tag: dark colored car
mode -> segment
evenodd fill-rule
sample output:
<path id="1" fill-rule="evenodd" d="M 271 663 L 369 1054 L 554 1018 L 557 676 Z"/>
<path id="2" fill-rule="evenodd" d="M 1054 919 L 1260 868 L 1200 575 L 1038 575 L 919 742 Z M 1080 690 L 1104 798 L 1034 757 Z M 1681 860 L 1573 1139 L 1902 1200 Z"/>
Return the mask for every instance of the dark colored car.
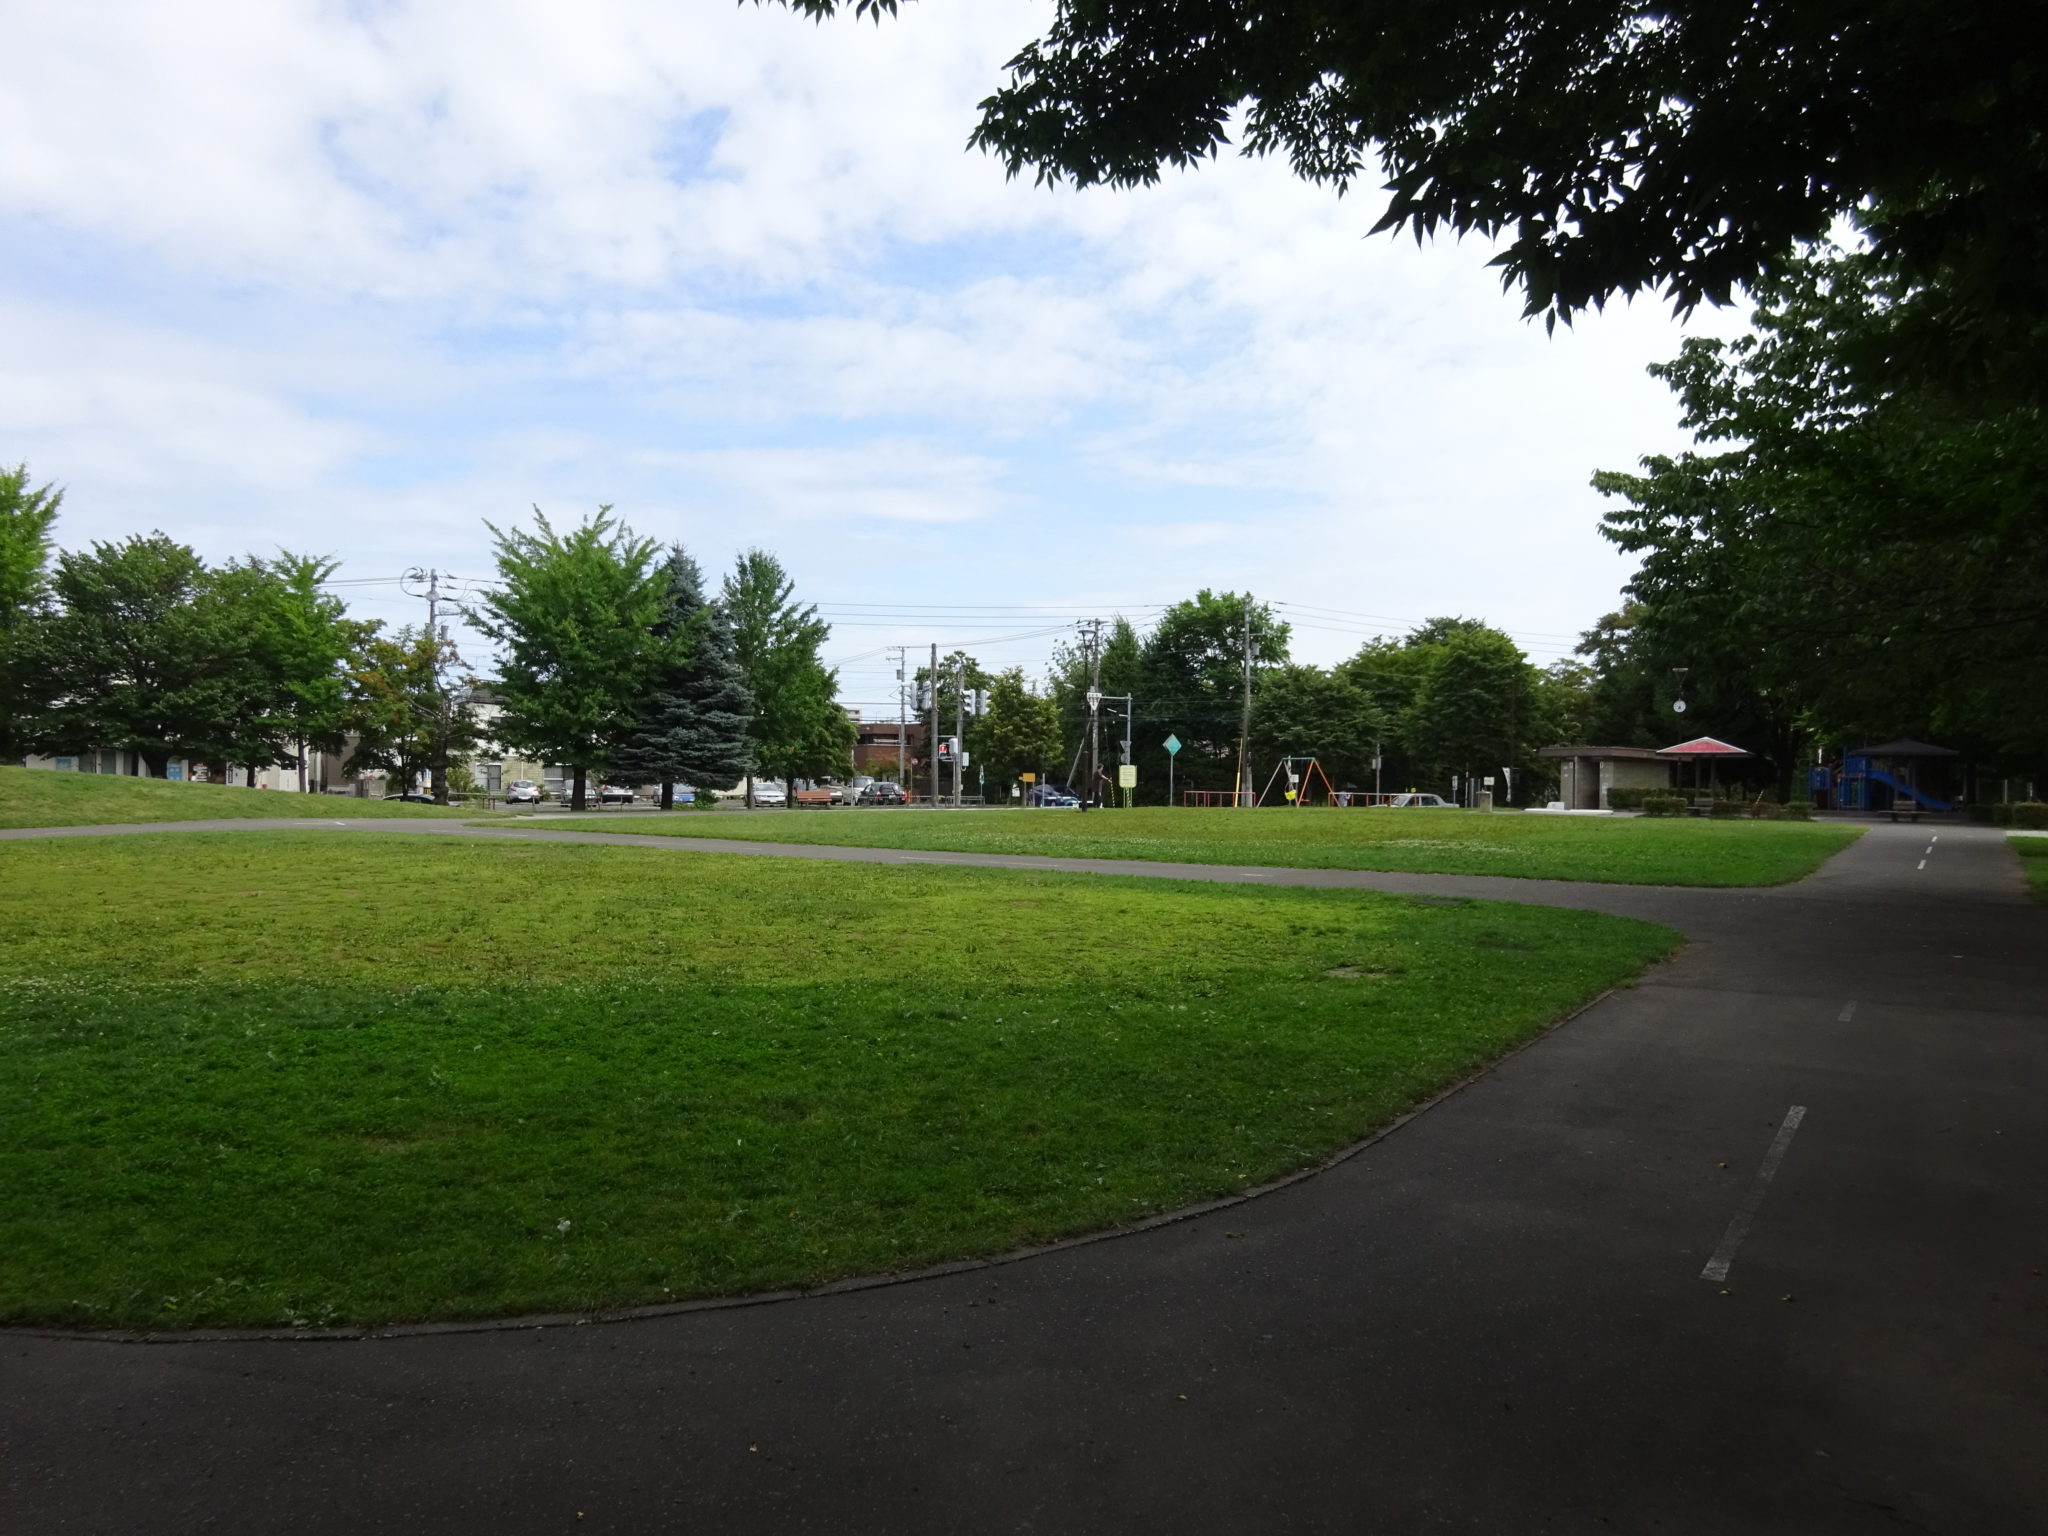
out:
<path id="1" fill-rule="evenodd" d="M 880 780 L 860 789 L 856 803 L 863 806 L 904 805 L 908 799 L 900 785 L 892 781 Z"/>
<path id="2" fill-rule="evenodd" d="M 430 794 L 415 791 L 398 794 L 390 794 L 383 797 L 385 801 L 399 801 L 409 803 L 432 805 L 440 803 Z"/>

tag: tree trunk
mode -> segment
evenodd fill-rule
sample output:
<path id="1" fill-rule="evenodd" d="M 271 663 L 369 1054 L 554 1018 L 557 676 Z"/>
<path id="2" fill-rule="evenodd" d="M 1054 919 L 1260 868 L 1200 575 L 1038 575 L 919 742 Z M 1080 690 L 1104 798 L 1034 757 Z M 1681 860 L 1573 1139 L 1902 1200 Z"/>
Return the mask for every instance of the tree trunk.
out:
<path id="1" fill-rule="evenodd" d="M 168 752 L 150 753 L 139 750 L 136 755 L 137 762 L 143 768 L 143 777 L 165 778 L 168 761 Z"/>
<path id="2" fill-rule="evenodd" d="M 585 811 L 587 804 L 587 769 L 583 764 L 574 765 L 571 810 L 578 812 Z"/>
<path id="3" fill-rule="evenodd" d="M 751 810 L 755 808 L 754 787 L 754 776 L 750 769 L 746 777 L 744 804 L 746 809 Z"/>
<path id="4" fill-rule="evenodd" d="M 787 776 L 785 780 L 785 793 L 786 797 L 785 808 L 794 811 L 798 806 L 796 796 L 794 776 Z"/>
<path id="5" fill-rule="evenodd" d="M 660 802 L 660 810 L 665 811 L 672 811 L 674 803 L 674 783 L 665 777 L 661 785 Z"/>

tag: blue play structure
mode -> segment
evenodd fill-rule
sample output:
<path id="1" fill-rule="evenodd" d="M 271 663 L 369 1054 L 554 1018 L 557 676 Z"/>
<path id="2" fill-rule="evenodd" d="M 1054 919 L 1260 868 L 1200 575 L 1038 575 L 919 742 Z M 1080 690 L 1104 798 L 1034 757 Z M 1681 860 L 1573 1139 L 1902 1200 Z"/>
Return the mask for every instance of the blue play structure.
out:
<path id="1" fill-rule="evenodd" d="M 1919 787 L 1915 780 L 1923 766 L 1937 759 L 1954 758 L 1955 752 L 1906 739 L 1846 754 L 1832 786 L 1834 806 L 1840 810 L 1875 812 L 1913 809 L 1936 812 L 1951 812 L 1953 804 Z"/>

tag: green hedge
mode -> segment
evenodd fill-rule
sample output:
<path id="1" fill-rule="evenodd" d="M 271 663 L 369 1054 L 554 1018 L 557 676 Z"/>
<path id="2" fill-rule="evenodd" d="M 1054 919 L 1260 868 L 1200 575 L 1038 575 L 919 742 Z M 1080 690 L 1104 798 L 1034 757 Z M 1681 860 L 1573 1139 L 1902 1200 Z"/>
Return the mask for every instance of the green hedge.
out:
<path id="1" fill-rule="evenodd" d="M 1608 808 L 1616 810 L 1640 810 L 1647 797 L 1663 797 L 1669 795 L 1667 790 L 1643 787 L 1614 787 L 1607 790 L 1606 803 Z"/>
<path id="2" fill-rule="evenodd" d="M 2048 830 L 2048 803 L 2036 801 L 2014 803 L 2010 808 L 2010 825 L 2016 828 L 2031 830 Z"/>
<path id="3" fill-rule="evenodd" d="M 1686 800 L 1680 796 L 1667 794 L 1645 794 L 1638 800 L 1638 807 L 1646 816 L 1657 817 L 1684 815 L 1689 808 Z"/>

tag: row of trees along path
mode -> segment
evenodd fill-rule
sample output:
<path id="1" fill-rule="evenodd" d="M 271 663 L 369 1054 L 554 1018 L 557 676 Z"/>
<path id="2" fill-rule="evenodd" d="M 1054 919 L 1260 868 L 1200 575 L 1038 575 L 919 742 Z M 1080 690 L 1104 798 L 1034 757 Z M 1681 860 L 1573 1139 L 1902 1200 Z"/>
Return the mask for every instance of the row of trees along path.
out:
<path id="1" fill-rule="evenodd" d="M 819 657 L 830 627 L 793 598 L 793 583 L 774 556 L 756 549 L 742 555 L 716 601 L 706 597 L 701 569 L 679 544 L 666 551 L 613 520 L 608 506 L 575 529 L 558 533 L 536 508 L 533 530 L 492 528 L 499 587 L 469 610 L 472 622 L 503 649 L 493 693 L 503 712 L 492 728 L 509 747 L 572 771 L 571 808 L 586 808 L 589 776 L 599 768 L 635 782 L 658 782 L 664 808 L 672 807 L 675 782 L 719 787 L 746 777 L 750 804 L 754 775 L 787 779 L 849 773 L 856 728 L 835 702 L 836 675 Z"/>

